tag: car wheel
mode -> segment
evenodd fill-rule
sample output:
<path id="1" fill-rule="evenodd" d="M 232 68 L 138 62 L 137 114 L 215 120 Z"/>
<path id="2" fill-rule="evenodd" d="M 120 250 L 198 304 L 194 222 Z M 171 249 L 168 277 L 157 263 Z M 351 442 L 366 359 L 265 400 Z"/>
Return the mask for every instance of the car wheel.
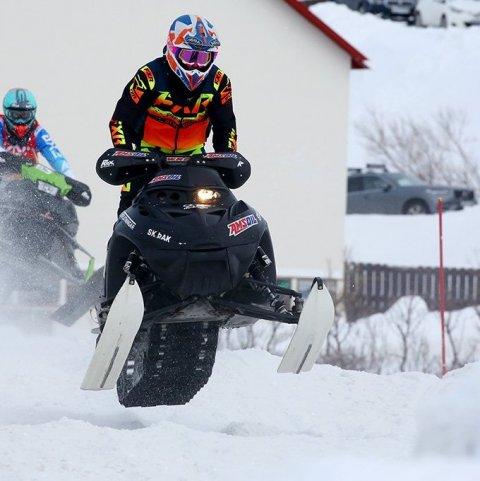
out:
<path id="1" fill-rule="evenodd" d="M 427 205 L 423 200 L 418 199 L 414 199 L 405 203 L 405 204 L 402 210 L 403 214 L 410 215 L 428 214 L 429 213 L 429 209 Z"/>
<path id="2" fill-rule="evenodd" d="M 414 17 L 414 25 L 418 27 L 422 27 L 424 26 L 422 22 L 422 18 L 420 13 L 419 12 L 415 12 Z"/>
<path id="3" fill-rule="evenodd" d="M 444 15 L 443 14 L 440 20 L 440 27 L 443 28 L 447 28 L 448 26 L 448 24 L 447 17 Z"/>

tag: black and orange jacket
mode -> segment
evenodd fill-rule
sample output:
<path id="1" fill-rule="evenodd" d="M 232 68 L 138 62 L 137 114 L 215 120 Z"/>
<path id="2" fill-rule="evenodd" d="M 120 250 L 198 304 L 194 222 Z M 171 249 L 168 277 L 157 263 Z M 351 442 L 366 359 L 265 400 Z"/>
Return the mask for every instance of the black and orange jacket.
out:
<path id="1" fill-rule="evenodd" d="M 236 150 L 236 122 L 233 110 L 231 84 L 227 75 L 214 65 L 202 84 L 195 91 L 189 91 L 171 70 L 165 58 L 160 57 L 140 68 L 134 77 L 126 86 L 118 102 L 110 123 L 110 132 L 114 146 L 139 149 L 156 148 L 166 153 L 201 153 L 211 130 L 213 131 L 212 146 L 216 152 Z"/>

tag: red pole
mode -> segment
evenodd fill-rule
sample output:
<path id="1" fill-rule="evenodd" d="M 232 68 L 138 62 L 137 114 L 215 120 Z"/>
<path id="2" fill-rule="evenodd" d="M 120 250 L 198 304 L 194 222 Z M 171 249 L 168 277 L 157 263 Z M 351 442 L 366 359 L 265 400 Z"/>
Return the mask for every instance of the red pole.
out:
<path id="1" fill-rule="evenodd" d="M 439 279 L 440 310 L 441 322 L 441 368 L 442 376 L 446 374 L 447 371 L 446 366 L 446 358 L 445 335 L 445 293 L 443 257 L 443 199 L 439 197 L 438 202 L 439 226 L 439 246 L 440 256 Z"/>

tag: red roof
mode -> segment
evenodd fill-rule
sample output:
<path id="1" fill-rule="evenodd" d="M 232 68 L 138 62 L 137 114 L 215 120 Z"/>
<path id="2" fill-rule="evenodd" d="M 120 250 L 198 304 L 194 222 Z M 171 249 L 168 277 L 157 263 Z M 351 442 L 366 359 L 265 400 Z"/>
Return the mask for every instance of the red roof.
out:
<path id="1" fill-rule="evenodd" d="M 284 0 L 306 19 L 320 30 L 329 38 L 348 54 L 351 58 L 351 65 L 353 69 L 358 69 L 369 68 L 364 62 L 368 59 L 363 54 L 356 49 L 343 38 L 334 31 L 309 10 L 309 8 L 298 0 Z"/>

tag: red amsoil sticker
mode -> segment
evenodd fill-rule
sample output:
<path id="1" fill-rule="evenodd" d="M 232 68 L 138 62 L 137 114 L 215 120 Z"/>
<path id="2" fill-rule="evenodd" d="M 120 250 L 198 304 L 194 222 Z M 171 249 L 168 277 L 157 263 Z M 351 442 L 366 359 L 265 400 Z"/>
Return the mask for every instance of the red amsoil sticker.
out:
<path id="1" fill-rule="evenodd" d="M 254 214 L 250 214 L 227 225 L 229 229 L 229 236 L 236 236 L 240 234 L 251 227 L 258 224 L 258 221 Z"/>

